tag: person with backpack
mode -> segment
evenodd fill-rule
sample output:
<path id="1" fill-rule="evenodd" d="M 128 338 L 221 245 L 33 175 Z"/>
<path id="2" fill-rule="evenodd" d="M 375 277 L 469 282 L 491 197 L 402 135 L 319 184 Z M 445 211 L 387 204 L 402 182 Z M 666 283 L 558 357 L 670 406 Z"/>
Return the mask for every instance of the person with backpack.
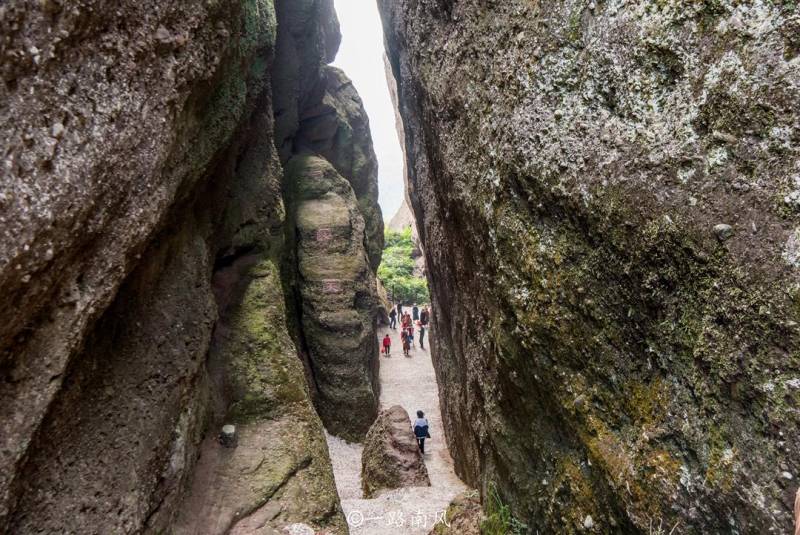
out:
<path id="1" fill-rule="evenodd" d="M 420 348 L 424 350 L 424 339 L 426 331 L 425 323 L 424 325 L 421 320 L 418 323 L 419 336 Z"/>
<path id="2" fill-rule="evenodd" d="M 424 412 L 418 409 L 417 414 L 417 418 L 414 423 L 413 427 L 415 436 L 417 440 L 420 451 L 423 455 L 425 454 L 424 447 L 425 438 L 431 438 L 429 432 L 429 425 L 427 420 L 424 416 Z"/>
<path id="3" fill-rule="evenodd" d="M 397 324 L 397 312 L 395 308 L 396 307 L 392 307 L 391 311 L 389 314 L 389 327 L 392 329 L 396 330 Z"/>
<path id="4" fill-rule="evenodd" d="M 430 313 L 427 307 L 424 307 L 420 313 L 420 321 L 423 326 L 427 327 L 428 324 L 430 320 Z"/>
<path id="5" fill-rule="evenodd" d="M 382 343 L 384 355 L 388 358 L 390 356 L 391 340 L 391 339 L 388 333 L 387 333 L 384 338 Z"/>

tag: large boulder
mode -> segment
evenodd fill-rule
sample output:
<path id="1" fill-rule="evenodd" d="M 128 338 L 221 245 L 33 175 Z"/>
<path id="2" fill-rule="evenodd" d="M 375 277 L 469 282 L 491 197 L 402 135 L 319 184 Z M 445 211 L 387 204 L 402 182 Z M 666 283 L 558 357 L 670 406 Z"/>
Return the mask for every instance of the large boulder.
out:
<path id="1" fill-rule="evenodd" d="M 350 80 L 339 69 L 319 63 L 326 50 L 308 50 L 304 43 L 304 32 L 294 26 L 308 18 L 308 11 L 315 2 L 282 0 L 278 5 L 278 15 L 284 14 L 291 21 L 278 31 L 278 58 L 286 60 L 277 70 L 272 86 L 276 101 L 276 133 L 280 159 L 285 166 L 284 179 L 290 225 L 287 234 L 290 242 L 285 261 L 284 276 L 294 302 L 289 308 L 295 338 L 307 362 L 308 376 L 318 411 L 330 432 L 355 441 L 361 440 L 377 413 L 378 385 L 375 326 L 380 307 L 375 274 L 380 263 L 383 246 L 383 222 L 378 202 L 377 161 L 373 149 L 367 116 L 361 101 Z"/>
<path id="2" fill-rule="evenodd" d="M 492 483 L 517 518 L 542 532 L 646 532 L 657 525 L 687 533 L 785 533 L 791 530 L 793 497 L 800 471 L 796 433 L 800 426 L 800 112 L 799 11 L 796 2 L 660 1 L 596 2 L 507 0 L 380 0 L 387 48 L 398 91 L 409 163 L 408 191 L 423 243 L 435 315 L 434 353 L 445 429 L 458 474 L 484 493 Z"/>
<path id="3" fill-rule="evenodd" d="M 294 281 L 298 294 L 299 318 L 318 395 L 317 408 L 329 432 L 354 441 L 362 440 L 377 413 L 378 405 L 378 344 L 376 334 L 376 311 L 378 303 L 375 275 L 371 269 L 365 247 L 365 225 L 352 187 L 326 159 L 305 153 L 294 157 L 287 164 L 285 174 L 289 195 L 288 212 L 292 222 L 294 263 L 291 269 L 296 275 Z"/>
<path id="4" fill-rule="evenodd" d="M 419 486 L 430 486 L 429 476 L 411 426 L 409 415 L 401 406 L 396 405 L 381 412 L 368 432 L 362 455 L 362 487 L 366 498 L 373 498 L 380 490 Z"/>

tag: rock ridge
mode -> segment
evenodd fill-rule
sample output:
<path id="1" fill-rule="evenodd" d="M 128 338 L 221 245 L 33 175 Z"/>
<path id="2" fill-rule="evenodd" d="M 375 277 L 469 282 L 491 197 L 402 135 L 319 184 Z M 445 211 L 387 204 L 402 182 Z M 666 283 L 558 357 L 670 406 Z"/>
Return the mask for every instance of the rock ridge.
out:
<path id="1" fill-rule="evenodd" d="M 93 0 L 34 3 L 12 0 L 0 7 L 0 117 L 7 126 L 0 135 L 4 153 L 0 175 L 0 293 L 7 304 L 0 317 L 0 531 L 12 533 L 268 533 L 298 523 L 329 533 L 346 533 L 321 422 L 314 404 L 317 386 L 308 382 L 302 335 L 293 323 L 295 304 L 285 260 L 296 244 L 287 241 L 284 165 L 295 151 L 301 111 L 324 94 L 329 69 L 341 39 L 332 0 L 236 0 L 172 3 L 120 1 L 111 8 Z M 364 304 L 375 291 L 370 262 L 379 261 L 382 220 L 376 204 L 374 158 L 365 114 L 355 103 L 337 116 L 337 129 L 352 129 L 357 149 L 345 137 L 329 147 L 331 158 L 340 154 L 354 216 L 362 219 L 354 263 L 363 263 Z M 226 448 L 218 442 L 221 428 L 235 424 L 236 440 Z M 355 91 L 339 83 L 336 89 L 354 101 Z M 367 334 L 370 324 L 366 306 L 359 309 Z M 369 384 L 370 370 L 358 370 Z"/>

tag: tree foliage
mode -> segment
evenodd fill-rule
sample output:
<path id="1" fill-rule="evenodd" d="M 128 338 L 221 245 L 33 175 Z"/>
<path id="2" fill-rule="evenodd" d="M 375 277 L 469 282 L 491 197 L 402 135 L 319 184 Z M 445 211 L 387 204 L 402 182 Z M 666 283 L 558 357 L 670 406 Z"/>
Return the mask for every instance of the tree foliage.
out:
<path id="1" fill-rule="evenodd" d="M 378 270 L 378 275 L 392 300 L 409 304 L 430 302 L 426 279 L 414 275 L 415 262 L 412 256 L 414 248 L 410 227 L 398 232 L 390 229 L 385 230 L 385 243 L 381 264 Z"/>

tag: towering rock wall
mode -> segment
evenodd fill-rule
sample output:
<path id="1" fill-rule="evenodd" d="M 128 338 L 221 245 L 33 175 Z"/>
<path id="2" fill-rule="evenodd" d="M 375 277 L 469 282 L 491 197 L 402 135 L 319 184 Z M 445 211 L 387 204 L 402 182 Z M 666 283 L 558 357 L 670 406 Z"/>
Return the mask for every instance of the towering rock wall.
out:
<path id="1" fill-rule="evenodd" d="M 380 0 L 388 52 L 397 82 L 409 161 L 409 192 L 424 246 L 434 305 L 434 354 L 448 441 L 461 477 L 485 490 L 494 483 L 517 517 L 539 532 L 648 533 L 660 526 L 675 533 L 761 533 L 790 531 L 792 499 L 800 472 L 798 444 L 800 388 L 800 208 L 798 10 L 794 2 L 615 2 L 451 0 Z"/>
<path id="2" fill-rule="evenodd" d="M 13 0 L 0 7 L 0 109 L 3 156 L 0 184 L 0 294 L 5 304 L 0 319 L 0 531 L 12 533 L 250 533 L 300 522 L 335 532 L 345 532 L 319 416 L 314 410 L 292 321 L 294 294 L 285 291 L 286 223 L 281 156 L 292 149 L 300 116 L 281 113 L 286 109 L 302 110 L 325 79 L 323 66 L 334 57 L 340 37 L 331 1 L 116 2 L 113 7 L 95 1 L 33 3 Z M 224 450 L 216 439 L 221 424 L 236 424 L 238 447 Z M 283 28 L 292 30 L 295 42 L 290 49 L 279 39 Z M 286 71 L 297 74 L 290 84 L 280 84 Z"/>
<path id="3" fill-rule="evenodd" d="M 296 2 L 287 0 L 277 4 L 279 19 L 290 21 L 278 31 L 278 58 L 282 59 L 273 82 L 276 103 L 276 136 L 281 162 L 285 167 L 284 186 L 287 196 L 287 210 L 285 270 L 294 336 L 304 357 L 317 409 L 330 432 L 354 441 L 362 439 L 377 414 L 378 396 L 378 373 L 376 323 L 379 302 L 375 275 L 383 249 L 383 221 L 378 203 L 377 162 L 372 145 L 368 119 L 362 103 L 350 80 L 339 69 L 323 64 L 334 57 L 323 49 L 309 50 L 305 43 L 311 1 Z M 287 93 L 300 95 L 298 99 L 280 97 Z"/>
<path id="4" fill-rule="evenodd" d="M 362 440 L 377 414 L 379 386 L 378 381 L 378 343 L 376 333 L 377 292 L 374 274 L 370 268 L 364 240 L 365 224 L 351 186 L 326 159 L 308 154 L 300 154 L 290 159 L 286 169 L 291 240 L 295 245 L 294 283 L 298 292 L 299 319 L 314 381 L 318 391 L 317 405 L 323 421 L 332 433 L 354 441 Z"/>
<path id="5" fill-rule="evenodd" d="M 365 222 L 365 243 L 371 270 L 376 272 L 380 263 L 384 237 L 383 219 L 378 202 L 378 164 L 372 145 L 368 119 L 360 98 L 352 83 L 341 70 L 327 65 L 322 72 L 324 94 L 321 102 L 305 111 L 301 119 L 297 144 L 299 150 L 307 149 L 326 158 L 349 183 L 356 197 L 359 209 Z"/>

